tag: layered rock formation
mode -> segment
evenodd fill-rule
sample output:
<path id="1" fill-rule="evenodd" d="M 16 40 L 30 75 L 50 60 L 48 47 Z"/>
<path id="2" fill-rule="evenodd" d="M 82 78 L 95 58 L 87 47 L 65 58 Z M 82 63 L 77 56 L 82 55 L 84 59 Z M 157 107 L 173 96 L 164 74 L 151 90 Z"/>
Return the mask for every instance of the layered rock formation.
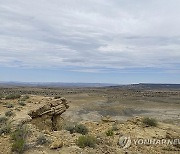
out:
<path id="1" fill-rule="evenodd" d="M 62 120 L 61 114 L 65 112 L 69 107 L 66 99 L 65 98 L 61 98 L 59 99 L 53 99 L 48 102 L 44 105 L 37 109 L 30 112 L 29 115 L 30 115 L 32 119 L 32 123 L 34 123 L 39 129 L 46 130 L 59 130 L 57 129 L 61 127 Z"/>
<path id="2" fill-rule="evenodd" d="M 31 111 L 29 114 L 32 118 L 35 118 L 40 117 L 44 115 L 46 115 L 53 116 L 60 115 L 64 112 L 69 108 L 67 101 L 65 98 L 59 98 L 61 99 L 56 99 L 52 100 L 46 104 L 36 110 Z"/>

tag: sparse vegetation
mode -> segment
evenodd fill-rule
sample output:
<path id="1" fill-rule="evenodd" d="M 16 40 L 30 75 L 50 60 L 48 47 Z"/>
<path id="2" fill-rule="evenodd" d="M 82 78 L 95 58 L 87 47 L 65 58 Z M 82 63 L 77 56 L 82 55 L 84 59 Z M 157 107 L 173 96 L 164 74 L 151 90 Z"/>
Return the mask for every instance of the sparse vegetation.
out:
<path id="1" fill-rule="evenodd" d="M 114 134 L 113 130 L 111 129 L 110 129 L 105 132 L 107 136 L 113 136 Z"/>
<path id="2" fill-rule="evenodd" d="M 11 117 L 14 113 L 10 110 L 6 112 L 5 111 L 5 116 Z"/>
<path id="3" fill-rule="evenodd" d="M 74 125 L 70 125 L 64 128 L 67 130 L 72 134 L 73 133 L 79 133 L 83 135 L 87 134 L 88 132 L 88 131 L 87 127 L 81 124 L 78 124 Z"/>
<path id="4" fill-rule="evenodd" d="M 4 97 L 3 94 L 0 94 L 0 100 Z"/>
<path id="5" fill-rule="evenodd" d="M 81 124 L 75 125 L 75 128 L 74 129 L 76 130 L 74 131 L 83 135 L 84 135 L 88 133 L 88 129 L 86 128 L 87 127 Z"/>
<path id="6" fill-rule="evenodd" d="M 0 135 L 5 134 L 9 134 L 11 130 L 10 124 L 4 124 L 0 129 Z"/>
<path id="7" fill-rule="evenodd" d="M 22 106 L 25 106 L 26 105 L 25 101 L 19 101 L 18 104 Z"/>
<path id="8" fill-rule="evenodd" d="M 73 89 L 71 94 L 71 89 L 51 88 L 42 88 L 26 87 L 21 88 L 8 88 L 6 89 L 0 88 L 0 92 L 5 96 L 11 93 L 18 93 L 23 95 L 19 99 L 11 100 L 6 100 L 3 98 L 0 102 L 0 110 L 1 112 L 0 121 L 4 121 L 0 125 L 1 150 L 0 153 L 11 153 L 11 145 L 13 153 L 36 153 L 40 152 L 49 153 L 59 153 L 57 152 L 68 153 L 74 152 L 81 153 L 120 153 L 124 151 L 121 147 L 124 139 L 130 144 L 128 137 L 135 138 L 153 138 L 169 140 L 178 138 L 179 134 L 178 127 L 179 122 L 178 117 L 178 110 L 180 98 L 180 91 L 169 91 L 163 94 L 163 97 L 161 97 L 163 90 L 162 88 L 159 94 L 159 90 L 154 91 L 141 89 L 120 89 L 112 87 L 110 88 L 90 88 L 92 89 L 84 88 Z M 136 146 L 131 146 L 128 150 L 129 153 L 146 153 L 149 149 L 155 153 L 172 152 L 172 153 L 178 151 L 180 147 L 177 145 L 170 145 L 170 149 L 165 149 L 167 145 L 163 144 L 160 146 L 143 146 L 139 148 Z M 53 97 L 58 95 L 67 98 L 70 109 L 66 111 L 62 120 L 58 114 L 57 118 L 52 118 L 48 115 L 52 110 L 55 113 L 61 113 L 59 109 L 63 105 L 60 105 L 62 98 L 58 99 L 53 99 Z M 29 127 L 27 141 L 25 137 L 17 137 L 9 142 L 9 138 L 14 132 L 14 127 L 18 124 L 23 124 L 26 123 Z M 162 122 L 156 121 L 158 127 L 153 127 L 151 116 L 156 117 L 163 114 L 167 109 L 172 111 L 163 116 Z M 16 117 L 8 115 L 10 110 L 17 115 Z M 150 112 L 155 108 L 160 110 L 158 113 L 154 112 Z M 18 104 L 21 101 L 27 105 L 24 107 Z M 107 122 L 100 121 L 101 117 L 105 117 Z M 148 121 L 141 117 L 144 116 L 149 115 Z M 29 99 L 23 98 L 27 94 L 32 97 Z M 12 127 L 6 124 L 13 120 Z M 42 116 L 39 116 L 41 112 L 46 114 Z M 82 149 L 75 148 L 74 144 Z M 33 120 L 28 120 L 30 115 Z M 47 111 L 46 108 L 40 108 L 47 105 Z M 44 98 L 42 95 L 49 96 Z M 17 130 L 22 131 L 21 127 Z M 31 104 L 27 103 L 31 100 Z M 79 120 L 79 122 L 71 122 Z M 122 116 L 124 119 L 121 121 Z M 118 139 L 122 136 L 121 140 Z M 148 102 L 154 102 L 152 104 Z M 83 131 L 87 129 L 89 131 Z M 66 131 L 61 129 L 66 129 Z"/>
<path id="9" fill-rule="evenodd" d="M 21 111 L 21 109 L 19 108 L 15 108 L 16 111 Z"/>
<path id="10" fill-rule="evenodd" d="M 74 133 L 74 127 L 76 126 L 72 125 L 69 125 L 65 127 L 65 130 L 69 131 L 71 135 L 72 134 Z"/>
<path id="11" fill-rule="evenodd" d="M 11 99 L 18 99 L 22 96 L 19 94 L 10 94 L 5 97 L 6 100 Z"/>
<path id="12" fill-rule="evenodd" d="M 0 119 L 0 124 L 4 123 L 9 119 L 7 117 L 3 116 L 1 116 Z"/>
<path id="13" fill-rule="evenodd" d="M 117 124 L 113 124 L 112 129 L 114 131 L 115 131 L 119 130 L 117 126 Z"/>
<path id="14" fill-rule="evenodd" d="M 77 140 L 77 142 L 76 142 L 79 147 L 81 148 L 90 147 L 94 148 L 96 144 L 96 138 L 92 136 L 86 135 L 84 136 L 80 136 Z"/>
<path id="15" fill-rule="evenodd" d="M 7 106 L 5 107 L 9 108 L 13 108 L 15 106 L 13 104 L 9 103 L 5 105 Z"/>
<path id="16" fill-rule="evenodd" d="M 147 126 L 151 126 L 156 127 L 157 125 L 157 120 L 153 118 L 146 117 L 142 119 L 144 120 L 142 121 L 144 125 L 145 124 Z"/>
<path id="17" fill-rule="evenodd" d="M 36 141 L 38 145 L 42 145 L 50 142 L 49 141 L 45 136 L 46 135 L 42 134 L 38 136 L 37 141 Z"/>
<path id="18" fill-rule="evenodd" d="M 30 98 L 28 95 L 23 96 L 20 100 L 22 101 L 25 101 Z"/>
<path id="19" fill-rule="evenodd" d="M 12 147 L 12 151 L 15 152 L 19 153 L 19 154 L 23 153 L 23 152 L 25 149 L 26 140 L 27 132 L 28 132 L 26 127 L 20 126 L 22 127 L 18 127 L 11 135 L 11 138 L 13 142 Z"/>

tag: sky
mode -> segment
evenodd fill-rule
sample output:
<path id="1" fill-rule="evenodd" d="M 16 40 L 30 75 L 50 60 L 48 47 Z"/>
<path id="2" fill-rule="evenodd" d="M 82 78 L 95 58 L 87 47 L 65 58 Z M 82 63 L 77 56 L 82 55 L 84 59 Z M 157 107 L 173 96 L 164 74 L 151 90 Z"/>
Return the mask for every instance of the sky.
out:
<path id="1" fill-rule="evenodd" d="M 83 0 L 0 0 L 0 81 L 46 82 L 61 82 L 116 83 L 120 84 L 143 83 L 180 83 L 180 0 Z"/>

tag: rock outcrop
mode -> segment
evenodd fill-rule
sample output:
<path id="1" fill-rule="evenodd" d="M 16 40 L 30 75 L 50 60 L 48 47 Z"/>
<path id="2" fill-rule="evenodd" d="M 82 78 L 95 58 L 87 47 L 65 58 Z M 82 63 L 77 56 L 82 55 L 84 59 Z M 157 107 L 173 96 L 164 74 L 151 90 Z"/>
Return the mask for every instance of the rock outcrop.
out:
<path id="1" fill-rule="evenodd" d="M 57 130 L 60 125 L 60 124 L 62 120 L 61 114 L 65 112 L 69 107 L 66 99 L 65 98 L 61 98 L 59 99 L 53 99 L 48 102 L 44 105 L 37 109 L 33 110 L 29 113 L 29 117 L 30 115 L 32 119 L 32 123 L 34 123 L 39 129 L 50 130 Z"/>
<path id="2" fill-rule="evenodd" d="M 33 118 L 42 117 L 40 116 L 46 115 L 53 116 L 60 115 L 66 111 L 66 109 L 70 108 L 69 107 L 66 99 L 64 98 L 59 98 L 61 99 L 56 99 L 52 100 L 48 103 L 37 109 L 30 112 L 29 115 Z"/>

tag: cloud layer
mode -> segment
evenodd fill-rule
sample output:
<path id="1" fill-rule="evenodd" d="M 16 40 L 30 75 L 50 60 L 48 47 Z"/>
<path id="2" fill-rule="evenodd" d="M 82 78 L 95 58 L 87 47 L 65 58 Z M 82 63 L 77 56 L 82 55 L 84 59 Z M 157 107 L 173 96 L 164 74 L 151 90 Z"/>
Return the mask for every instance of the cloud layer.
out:
<path id="1" fill-rule="evenodd" d="M 180 12 L 180 0 L 175 0 L 171 1 L 167 0 L 151 0 L 153 1 L 143 0 L 136 1 L 130 0 L 116 0 L 112 1 L 106 0 L 50 0 L 25 0 L 0 0 L 0 65 L 10 67 L 51 68 L 66 68 L 72 71 L 83 72 L 100 72 L 121 69 L 146 68 L 160 68 L 170 70 L 175 70 L 179 68 L 180 64 L 180 20 L 179 16 Z"/>

